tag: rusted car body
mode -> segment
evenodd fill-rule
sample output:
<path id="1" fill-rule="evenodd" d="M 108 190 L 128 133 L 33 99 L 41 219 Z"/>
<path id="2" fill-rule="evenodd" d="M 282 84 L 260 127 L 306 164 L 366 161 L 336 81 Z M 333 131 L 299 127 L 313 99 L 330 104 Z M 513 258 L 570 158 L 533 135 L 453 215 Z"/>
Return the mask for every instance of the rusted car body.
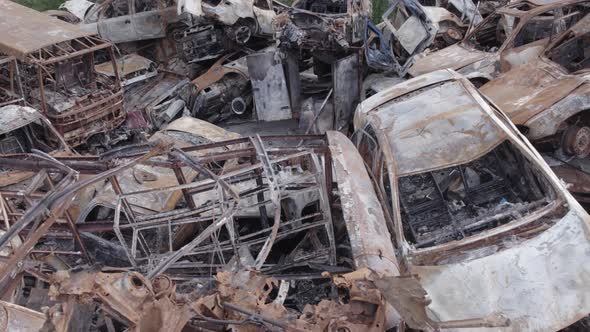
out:
<path id="1" fill-rule="evenodd" d="M 590 311 L 584 279 L 589 269 L 579 262 L 588 259 L 590 217 L 567 191 L 539 154 L 501 111 L 487 101 L 466 78 L 450 70 L 440 70 L 402 83 L 379 92 L 359 105 L 355 118 L 355 141 L 366 163 L 377 190 L 380 194 L 402 270 L 402 275 L 416 275 L 430 300 L 425 306 L 429 316 L 445 320 L 459 320 L 501 313 L 510 323 L 496 329 L 502 331 L 553 331 L 565 327 L 586 316 Z M 429 329 L 428 325 L 418 324 L 412 328 Z"/>
<path id="2" fill-rule="evenodd" d="M 7 281 L 24 270 L 35 273 L 27 264 L 19 264 L 41 239 L 51 239 L 56 230 L 67 231 L 64 211 L 86 187 L 106 181 L 112 183 L 116 193 L 116 213 L 110 221 L 89 220 L 70 228 L 68 232 L 97 232 L 113 234 L 115 243 L 124 249 L 122 258 L 142 272 L 115 273 L 86 271 L 64 271 L 43 277 L 53 285 L 50 294 L 63 306 L 50 318 L 55 325 L 81 298 L 92 298 L 102 305 L 109 317 L 128 327 L 138 326 L 144 320 L 161 327 L 159 331 L 178 331 L 197 312 L 196 320 L 239 318 L 240 309 L 259 312 L 263 319 L 258 324 L 277 325 L 285 329 L 299 327 L 313 331 L 335 325 L 352 330 L 359 329 L 377 332 L 392 326 L 401 319 L 371 283 L 371 274 L 398 276 L 398 264 L 388 237 L 382 211 L 362 161 L 351 142 L 341 133 L 334 132 L 324 136 L 286 136 L 242 138 L 182 148 L 172 147 L 161 141 L 157 146 L 141 150 L 132 147 L 101 159 L 77 158 L 61 158 L 43 163 L 20 160 L 14 164 L 0 158 L 0 165 L 23 169 L 45 169 L 49 174 L 67 173 L 46 196 L 34 191 L 21 199 L 32 198 L 26 209 L 10 210 L 10 229 L 0 237 L 0 249 L 4 247 L 24 229 L 30 236 L 0 263 L 0 280 Z M 200 174 L 194 181 L 184 181 L 182 175 L 160 187 L 136 190 L 119 186 L 122 174 L 142 164 L 184 170 L 188 168 Z M 136 214 L 136 198 L 161 193 L 180 192 L 185 201 L 172 210 L 159 212 L 147 206 L 147 214 Z M 215 282 L 216 288 L 189 301 L 177 301 L 184 297 L 174 292 L 174 281 L 180 283 L 196 279 Z M 344 289 L 346 298 L 338 302 L 330 295 L 333 284 Z M 42 206 L 51 206 L 51 217 L 34 223 Z M 171 318 L 152 322 L 150 317 L 161 310 Z M 81 243 L 92 262 L 94 250 L 86 240 Z M 16 197 L 16 193 L 4 189 L 1 198 Z M 270 301 L 259 300 L 271 294 L 272 289 L 279 291 Z M 77 172 L 91 175 L 74 181 Z M 176 243 L 173 235 L 184 235 L 184 240 Z M 335 279 L 332 283 L 324 271 L 329 271 Z M 345 313 L 349 318 L 332 321 Z M 373 209 L 357 209 L 359 203 Z M 339 275 L 358 268 L 352 275 Z M 5 199 L 2 206 L 14 207 Z M 150 177 L 137 175 L 145 181 L 151 181 Z M 311 290 L 314 299 L 310 300 L 307 295 Z M 198 305 L 184 307 L 196 300 Z"/>
<path id="3" fill-rule="evenodd" d="M 587 81 L 590 77 L 588 51 L 590 47 L 590 16 L 581 21 L 563 34 L 555 38 L 539 58 L 503 74 L 481 87 L 480 91 L 496 103 L 532 142 L 555 141 L 554 148 L 560 149 L 568 156 L 586 157 L 590 152 L 590 124 L 588 116 L 585 112 L 590 109 L 590 85 Z"/>
<path id="4" fill-rule="evenodd" d="M 453 69 L 479 83 L 487 82 L 495 77 L 500 73 L 507 71 L 537 57 L 549 42 L 551 38 L 557 36 L 573 25 L 588 13 L 587 2 L 578 0 L 568 1 L 538 1 L 533 0 L 515 2 L 496 10 L 466 35 L 464 39 L 459 43 L 417 59 L 408 72 L 413 77 L 440 69 L 448 68 Z"/>
<path id="5" fill-rule="evenodd" d="M 69 145 L 73 147 L 83 144 L 93 135 L 106 133 L 120 125 L 126 119 L 123 107 L 123 92 L 116 74 L 114 78 L 98 77 L 94 69 L 94 59 L 101 54 L 111 58 L 112 66 L 115 67 L 112 45 L 96 36 L 81 30 L 74 25 L 69 24 L 9 1 L 2 1 L 0 5 L 0 28 L 7 32 L 0 39 L 0 53 L 16 57 L 21 69 L 20 73 L 25 101 L 32 107 L 41 111 L 53 124 L 66 140 Z"/>
<path id="6" fill-rule="evenodd" d="M 40 331 L 45 323 L 45 316 L 43 313 L 34 311 L 8 302 L 0 301 L 0 329 L 4 331 L 11 331 L 34 332 Z"/>
<path id="7" fill-rule="evenodd" d="M 568 188 L 580 202 L 588 203 L 588 187 L 589 181 L 584 159 L 590 154 L 590 124 L 587 112 L 590 107 L 590 86 L 588 82 L 589 74 L 588 70 L 589 64 L 585 50 L 590 46 L 588 39 L 590 32 L 590 18 L 588 16 L 563 34 L 555 38 L 539 58 L 503 74 L 481 87 L 481 91 L 501 108 L 528 138 L 552 160 L 551 166 L 559 177 L 569 184 Z"/>

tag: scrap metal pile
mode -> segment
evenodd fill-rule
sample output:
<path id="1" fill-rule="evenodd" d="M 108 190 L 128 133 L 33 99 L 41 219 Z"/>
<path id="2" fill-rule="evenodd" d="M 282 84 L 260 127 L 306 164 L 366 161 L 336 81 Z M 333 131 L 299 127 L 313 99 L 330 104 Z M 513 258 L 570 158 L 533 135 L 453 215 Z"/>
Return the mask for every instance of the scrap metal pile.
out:
<path id="1" fill-rule="evenodd" d="M 458 1 L 392 0 L 377 18 L 370 0 L 297 0 L 291 4 L 268 0 L 66 0 L 58 10 L 39 12 L 7 0 L 0 2 L 0 331 L 409 331 L 587 331 L 590 323 L 590 225 L 590 125 L 590 0 Z"/>

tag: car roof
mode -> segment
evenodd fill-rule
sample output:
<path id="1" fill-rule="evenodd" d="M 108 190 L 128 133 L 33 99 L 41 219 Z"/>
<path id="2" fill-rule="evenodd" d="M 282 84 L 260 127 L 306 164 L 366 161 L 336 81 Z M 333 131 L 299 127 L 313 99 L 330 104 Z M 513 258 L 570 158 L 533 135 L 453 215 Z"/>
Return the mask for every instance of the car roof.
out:
<path id="1" fill-rule="evenodd" d="M 469 82 L 458 74 L 450 70 L 441 70 L 409 80 L 401 87 L 393 87 L 375 95 L 359 105 L 357 109 L 359 119 L 355 119 L 355 125 L 370 124 L 380 143 L 381 147 L 393 160 L 396 176 L 403 176 L 430 171 L 466 163 L 482 156 L 504 141 L 507 135 L 490 115 L 492 110 Z M 472 90 L 465 87 L 471 85 Z"/>
<path id="2" fill-rule="evenodd" d="M 37 11 L 7 0 L 2 0 L 0 3 L 0 31 L 4 32 L 0 36 L 0 52 L 22 58 L 28 54 L 54 44 L 78 38 L 95 35 L 92 33 L 86 32 L 77 26 L 60 20 L 43 13 Z"/>
<path id="3" fill-rule="evenodd" d="M 41 113 L 34 109 L 30 107 L 17 105 L 8 105 L 0 108 L 0 134 L 5 134 L 27 125 L 43 117 Z"/>

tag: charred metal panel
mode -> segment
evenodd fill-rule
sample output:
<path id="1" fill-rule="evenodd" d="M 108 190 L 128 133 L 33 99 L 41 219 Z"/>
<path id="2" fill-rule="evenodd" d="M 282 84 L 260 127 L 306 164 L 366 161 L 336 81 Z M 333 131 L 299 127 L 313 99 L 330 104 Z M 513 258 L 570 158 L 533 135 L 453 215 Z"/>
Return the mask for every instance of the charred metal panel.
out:
<path id="1" fill-rule="evenodd" d="M 359 57 L 356 53 L 337 61 L 332 66 L 333 83 L 334 95 L 333 100 L 335 117 L 334 122 L 334 129 L 339 130 L 347 127 L 351 121 L 357 104 L 360 100 L 360 71 Z"/>
<path id="2" fill-rule="evenodd" d="M 178 31 L 174 33 L 174 39 L 176 42 L 181 57 L 188 63 L 197 62 L 217 58 L 225 51 L 228 44 L 223 34 L 223 30 L 219 27 L 212 25 L 199 25 L 197 26 L 190 27 L 182 31 Z"/>
<path id="3" fill-rule="evenodd" d="M 377 152 L 366 154 L 365 161 L 378 167 L 372 167 L 376 188 L 382 190 L 393 208 L 394 232 L 409 275 L 419 275 L 419 280 L 391 278 L 379 287 L 388 299 L 413 328 L 425 329 L 446 327 L 455 330 L 466 327 L 496 326 L 499 331 L 541 330 L 555 331 L 590 313 L 584 283 L 579 283 L 580 276 L 589 274 L 586 267 L 571 262 L 587 260 L 589 241 L 587 231 L 590 217 L 566 190 L 532 146 L 506 117 L 489 103 L 466 78 L 457 75 L 441 80 L 444 72 L 438 71 L 379 92 L 359 106 L 355 124 L 360 124 L 358 135 L 373 134 Z M 486 301 L 477 301 L 478 285 L 494 285 L 486 288 Z M 558 299 L 559 309 L 547 304 L 547 298 Z M 533 289 L 539 284 L 550 285 L 537 292 Z M 415 151 L 418 141 L 429 142 Z M 407 152 L 409 164 L 399 158 Z M 413 315 L 422 317 L 417 325 Z M 443 322 L 428 321 L 436 317 Z M 413 100 L 421 103 L 408 106 Z M 411 294 L 408 300 L 399 300 Z M 450 104 L 442 100 L 453 99 Z"/>
<path id="4" fill-rule="evenodd" d="M 149 12 L 143 12 L 130 15 L 105 19 L 99 19 L 97 23 L 99 34 L 104 38 L 117 43 L 127 42 L 148 39 L 160 38 L 166 36 L 166 26 L 158 11 L 151 11 Z"/>
<path id="5" fill-rule="evenodd" d="M 281 61 L 277 59 L 277 52 L 265 52 L 247 56 L 248 71 L 250 76 L 256 109 L 257 119 L 263 121 L 272 121 L 283 120 L 292 118 L 292 112 L 286 80 Z"/>
<path id="6" fill-rule="evenodd" d="M 291 102 L 291 106 L 294 111 L 297 112 L 300 110 L 301 104 L 301 80 L 299 70 L 299 66 L 297 54 L 293 52 L 287 52 L 285 67 L 286 74 L 289 93 Z"/>

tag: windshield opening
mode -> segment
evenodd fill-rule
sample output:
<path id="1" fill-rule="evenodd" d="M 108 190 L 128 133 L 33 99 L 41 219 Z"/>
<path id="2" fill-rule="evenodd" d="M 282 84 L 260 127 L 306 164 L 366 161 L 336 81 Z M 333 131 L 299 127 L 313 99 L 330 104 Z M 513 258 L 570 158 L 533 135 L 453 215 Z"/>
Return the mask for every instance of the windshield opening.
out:
<path id="1" fill-rule="evenodd" d="M 478 50 L 488 52 L 495 52 L 503 45 L 519 22 L 519 18 L 516 17 L 498 13 L 494 13 L 487 18 L 478 26 L 475 29 L 466 40 L 466 43 L 470 46 Z"/>
<path id="2" fill-rule="evenodd" d="M 539 175 L 529 161 L 509 141 L 505 141 L 479 159 L 461 165 L 399 178 L 400 204 L 402 208 L 402 223 L 406 240 L 419 248 L 425 248 L 460 239 L 513 221 L 544 207 L 555 197 L 555 193 L 543 177 Z"/>

